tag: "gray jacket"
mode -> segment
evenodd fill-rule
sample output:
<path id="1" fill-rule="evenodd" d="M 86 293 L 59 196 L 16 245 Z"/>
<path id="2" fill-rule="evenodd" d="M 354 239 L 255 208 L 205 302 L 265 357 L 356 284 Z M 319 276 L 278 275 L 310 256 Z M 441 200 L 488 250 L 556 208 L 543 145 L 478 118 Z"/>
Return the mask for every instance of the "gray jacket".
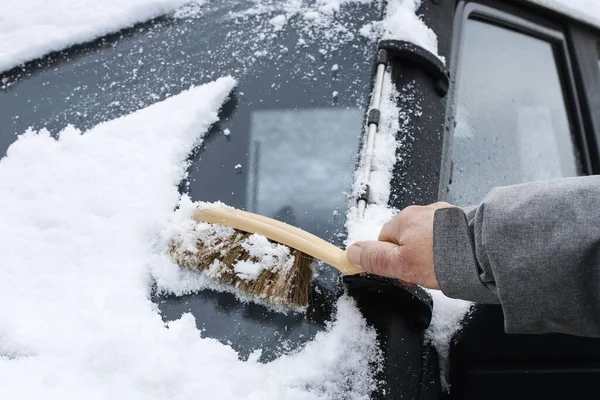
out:
<path id="1" fill-rule="evenodd" d="M 442 290 L 447 296 L 482 303 L 502 304 L 505 321 L 505 330 L 509 333 L 544 333 L 557 332 L 583 336 L 600 337 L 600 176 L 591 176 L 497 188 L 491 191 L 479 206 L 467 208 L 451 208 L 437 210 L 434 221 L 434 257 L 436 274 Z"/>

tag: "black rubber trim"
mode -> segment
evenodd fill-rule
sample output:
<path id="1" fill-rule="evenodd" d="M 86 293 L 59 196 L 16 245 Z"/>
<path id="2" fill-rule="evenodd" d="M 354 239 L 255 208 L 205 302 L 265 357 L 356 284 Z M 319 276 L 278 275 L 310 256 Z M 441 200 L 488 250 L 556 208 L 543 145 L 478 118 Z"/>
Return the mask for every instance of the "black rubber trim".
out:
<path id="1" fill-rule="evenodd" d="M 368 118 L 368 125 L 372 124 L 379 125 L 380 119 L 380 111 L 377 109 L 372 109 L 369 111 Z"/>
<path id="2" fill-rule="evenodd" d="M 388 60 L 388 52 L 384 49 L 379 49 L 377 56 L 376 64 L 387 64 Z"/>
<path id="3" fill-rule="evenodd" d="M 394 279 L 368 274 L 363 274 L 348 276 L 344 276 L 343 280 L 352 295 L 359 292 L 373 296 L 389 307 L 393 307 L 406 317 L 409 324 L 414 330 L 419 332 L 428 328 L 430 324 L 432 316 L 433 302 L 429 294 L 423 289 L 419 287 L 408 287 Z M 386 312 L 384 308 L 380 312 Z"/>
<path id="4" fill-rule="evenodd" d="M 449 72 L 439 58 L 430 52 L 421 47 L 409 42 L 396 40 L 384 40 L 379 43 L 379 50 L 383 49 L 387 51 L 390 58 L 397 58 L 409 61 L 416 64 L 433 77 L 435 91 L 440 97 L 444 97 L 448 93 L 449 87 Z"/>

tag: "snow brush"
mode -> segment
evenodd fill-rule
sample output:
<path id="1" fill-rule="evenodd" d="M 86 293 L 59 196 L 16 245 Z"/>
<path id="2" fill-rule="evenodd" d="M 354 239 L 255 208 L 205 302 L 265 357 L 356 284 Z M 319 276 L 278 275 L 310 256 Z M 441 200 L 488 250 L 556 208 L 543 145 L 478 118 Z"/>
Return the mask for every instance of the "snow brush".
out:
<path id="1" fill-rule="evenodd" d="M 194 248 L 182 248 L 176 244 L 171 244 L 170 255 L 180 266 L 205 273 L 209 276 L 236 289 L 273 304 L 285 306 L 307 307 L 312 279 L 312 260 L 316 258 L 336 268 L 344 275 L 355 275 L 365 271 L 347 259 L 345 251 L 318 237 L 294 226 L 263 216 L 231 208 L 219 207 L 215 208 L 196 208 L 192 218 L 198 223 L 212 224 L 203 228 L 202 235 L 197 240 Z M 264 236 L 272 246 L 284 245 L 287 257 L 270 257 L 266 260 L 277 265 L 269 265 L 254 276 L 244 275 L 244 265 L 261 262 L 259 254 L 251 246 L 251 239 L 260 240 L 255 234 Z"/>

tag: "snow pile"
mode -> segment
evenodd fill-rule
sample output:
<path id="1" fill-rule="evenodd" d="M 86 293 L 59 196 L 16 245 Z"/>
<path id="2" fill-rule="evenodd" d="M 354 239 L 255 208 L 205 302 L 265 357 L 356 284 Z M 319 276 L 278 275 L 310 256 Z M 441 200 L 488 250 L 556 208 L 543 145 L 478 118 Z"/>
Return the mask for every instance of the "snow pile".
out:
<path id="1" fill-rule="evenodd" d="M 0 398 L 21 399 L 41 398 L 132 399 L 212 398 L 229 399 L 258 398 L 266 399 L 367 398 L 376 383 L 372 377 L 381 358 L 374 331 L 368 327 L 352 301 L 344 296 L 337 304 L 337 318 L 300 351 L 288 354 L 268 364 L 258 363 L 258 351 L 244 362 L 232 348 L 202 337 L 191 314 L 165 325 L 150 298 L 149 266 L 161 254 L 160 231 L 168 225 L 179 197 L 177 186 L 185 171 L 187 156 L 217 117 L 217 112 L 236 82 L 230 78 L 223 78 L 116 120 L 104 123 L 82 134 L 73 127 L 64 128 L 57 141 L 44 131 L 29 131 L 19 137 L 0 162 L 0 322 Z"/>
<path id="2" fill-rule="evenodd" d="M 175 341 L 177 334 L 165 330 L 148 297 L 149 284 L 146 264 L 153 239 L 170 216 L 179 196 L 177 186 L 185 171 L 184 161 L 201 136 L 217 118 L 217 112 L 236 82 L 231 78 L 223 78 L 213 83 L 197 88 L 123 118 L 100 125 L 83 134 L 72 127 L 65 128 L 57 141 L 45 131 L 28 131 L 19 137 L 0 162 L 0 217 L 3 221 L 0 231 L 0 304 L 0 354 L 5 355 L 0 364 L 1 398 L 23 397 L 27 394 L 41 398 L 65 397 L 68 392 L 89 393 L 84 398 L 113 397 L 131 397 L 133 387 L 122 387 L 122 373 L 137 381 L 152 380 L 150 372 L 134 367 L 137 362 L 155 364 L 146 348 L 154 341 Z M 165 375 L 156 383 L 147 383 L 155 390 L 161 379 L 170 379 Z"/>
<path id="3" fill-rule="evenodd" d="M 384 39 L 388 39 L 401 40 L 413 43 L 424 48 L 444 61 L 444 58 L 438 55 L 438 43 L 436 34 L 423 21 L 417 14 L 418 10 L 421 5 L 421 0 L 389 0 L 386 5 L 384 21 L 374 21 L 365 25 L 360 31 L 362 35 L 374 40 L 379 38 Z"/>
<path id="4" fill-rule="evenodd" d="M 42 56 L 50 52 L 61 50 L 75 44 L 82 43 L 139 23 L 174 11 L 187 4 L 198 5 L 198 0 L 104 0 L 100 2 L 93 0 L 23 0 L 19 1 L 7 0 L 0 0 L 0 72 L 7 70 L 20 64 Z"/>
<path id="5" fill-rule="evenodd" d="M 449 354 L 451 342 L 456 333 L 461 329 L 463 319 L 473 306 L 470 302 L 449 298 L 440 291 L 434 290 L 428 290 L 434 302 L 434 306 L 432 320 L 430 326 L 426 332 L 426 339 L 435 346 L 439 356 L 440 371 L 442 388 L 447 391 L 451 388 L 448 381 L 449 365 L 450 361 Z"/>

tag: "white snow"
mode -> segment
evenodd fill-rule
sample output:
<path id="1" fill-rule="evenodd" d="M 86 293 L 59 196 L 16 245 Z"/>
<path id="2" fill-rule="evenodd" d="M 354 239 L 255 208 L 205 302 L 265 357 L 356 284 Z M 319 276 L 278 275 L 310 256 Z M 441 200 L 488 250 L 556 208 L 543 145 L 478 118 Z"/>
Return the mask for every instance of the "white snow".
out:
<path id="1" fill-rule="evenodd" d="M 527 0 L 529 1 L 557 11 L 574 18 L 591 24 L 600 27 L 600 2 L 597 0 Z"/>
<path id="2" fill-rule="evenodd" d="M 383 224 L 395 216 L 399 211 L 388 206 L 388 202 L 390 194 L 390 184 L 394 166 L 396 162 L 396 150 L 398 146 L 395 133 L 400 130 L 399 113 L 397 102 L 400 95 L 391 81 L 390 74 L 386 72 L 384 79 L 384 84 L 380 109 L 380 124 L 375 143 L 375 155 L 371 172 L 370 190 L 371 202 L 366 210 L 364 219 L 358 217 L 357 204 L 351 203 L 347 218 L 347 225 L 348 233 L 346 241 L 347 245 L 364 240 L 376 240 Z M 354 199 L 363 190 L 357 178 L 353 187 Z M 363 165 L 355 173 L 355 177 L 363 176 Z"/>
<path id="3" fill-rule="evenodd" d="M 0 72 L 55 51 L 61 50 L 73 45 L 86 42 L 165 14 L 170 14 L 175 18 L 193 18 L 201 14 L 205 8 L 211 6 L 204 0 L 106 0 L 100 3 L 90 0 L 25 0 L 17 2 L 10 0 L 0 0 Z M 249 18 L 260 18 L 265 22 L 250 31 L 232 32 L 231 40 L 243 39 L 254 51 L 255 57 L 262 58 L 269 54 L 263 50 L 268 43 L 277 40 L 277 34 L 291 24 L 300 36 L 296 45 L 302 49 L 308 41 L 321 44 L 320 53 L 325 56 L 361 34 L 374 41 L 381 37 L 406 40 L 416 43 L 437 54 L 437 42 L 434 33 L 426 27 L 416 13 L 421 2 L 417 0 L 389 0 L 384 21 L 372 21 L 366 19 L 363 26 L 347 22 L 344 17 L 357 4 L 375 4 L 381 7 L 383 0 L 285 0 L 281 1 L 253 0 L 247 6 L 233 10 L 228 17 L 238 21 L 244 27 L 243 22 Z M 278 52 L 274 57 L 282 57 Z"/>
<path id="4" fill-rule="evenodd" d="M 269 242 L 266 237 L 256 234 L 249 237 L 241 246 L 250 254 L 250 259 L 246 261 L 237 261 L 233 268 L 239 277 L 246 280 L 256 280 L 263 271 L 267 270 L 271 270 L 275 267 L 282 267 L 288 271 L 292 268 L 294 262 L 294 258 L 291 254 L 290 248 L 286 246 Z"/>
<path id="5" fill-rule="evenodd" d="M 0 398 L 138 398 L 154 391 L 168 390 L 173 373 L 156 362 L 178 352 L 176 343 L 190 337 L 189 318 L 175 324 L 176 330 L 165 329 L 149 298 L 148 263 L 153 241 L 170 216 L 179 196 L 177 186 L 185 171 L 185 159 L 211 124 L 217 120 L 217 112 L 236 82 L 231 78 L 223 78 L 213 83 L 199 87 L 120 119 L 101 124 L 83 134 L 72 127 L 65 128 L 57 141 L 45 131 L 28 131 L 19 137 L 0 162 L 0 242 L 0 321 Z"/>
<path id="6" fill-rule="evenodd" d="M 4 71 L 54 51 L 62 50 L 74 44 L 83 43 L 144 21 L 170 13 L 176 18 L 190 18 L 200 13 L 207 0 L 106 0 L 99 2 L 92 0 L 22 0 L 16 2 L 12 0 L 0 0 L 0 71 Z M 243 11 L 237 11 L 232 16 L 244 17 L 266 15 L 274 33 L 283 30 L 293 16 L 301 16 L 304 21 L 298 32 L 305 36 L 298 39 L 298 45 L 302 46 L 306 39 L 318 36 L 330 42 L 331 47 L 349 40 L 359 33 L 373 40 L 380 38 L 406 40 L 422 46 L 437 55 L 437 40 L 434 34 L 417 15 L 422 0 L 389 0 L 383 21 L 368 21 L 358 30 L 344 24 L 337 16 L 354 3 L 381 3 L 381 0 L 319 0 L 315 2 L 300 0 L 285 0 L 277 2 L 255 0 L 252 7 Z M 593 0 L 528 0 L 530 1 L 600 26 L 600 2 Z"/>
<path id="7" fill-rule="evenodd" d="M 434 304 L 432 320 L 430 326 L 426 332 L 426 339 L 434 345 L 438 353 L 439 357 L 440 372 L 442 387 L 445 391 L 450 391 L 450 384 L 448 379 L 449 365 L 451 361 L 449 357 L 450 345 L 453 338 L 462 326 L 462 321 L 474 304 L 466 301 L 448 298 L 441 291 L 435 290 L 428 290 L 433 300 Z"/>
<path id="8" fill-rule="evenodd" d="M 223 131 L 223 135 L 225 136 L 229 136 L 231 133 L 230 129 L 224 129 Z"/>
<path id="9" fill-rule="evenodd" d="M 267 56 L 268 55 L 268 51 L 266 50 L 258 50 L 253 53 L 255 57 L 259 58 L 263 58 Z"/>
<path id="10" fill-rule="evenodd" d="M 335 51 L 342 45 L 356 39 L 362 23 L 353 22 L 356 18 L 351 15 L 355 10 L 357 4 L 373 5 L 380 8 L 383 0 L 283 0 L 279 1 L 267 0 L 250 0 L 251 6 L 231 13 L 231 17 L 242 22 L 250 18 L 262 21 L 262 23 L 250 31 L 238 32 L 231 32 L 232 37 L 248 46 L 254 51 L 259 51 L 269 44 L 280 40 L 280 34 L 285 29 L 293 29 L 299 36 L 295 46 L 297 50 L 306 48 L 309 43 L 321 46 L 321 54 L 326 55 L 331 51 Z M 276 52 L 269 57 L 279 58 L 283 55 Z M 364 19 L 365 23 L 370 21 L 369 17 Z"/>
<path id="11" fill-rule="evenodd" d="M 0 0 L 0 68 L 1 72 L 51 52 L 61 50 L 75 44 L 82 43 L 139 23 L 174 11 L 187 4 L 199 6 L 200 2 L 187 0 L 104 0 L 100 2 L 93 0 L 22 0 L 18 1 L 8 0 Z"/>
<path id="12" fill-rule="evenodd" d="M 386 11 L 385 17 L 383 23 L 383 28 L 382 39 L 401 39 L 415 44 L 420 46 L 434 54 L 437 55 L 437 35 L 416 15 L 417 11 L 421 4 L 421 0 L 395 0 L 389 2 Z"/>
<path id="13" fill-rule="evenodd" d="M 307 307 L 295 307 L 281 304 L 276 301 L 267 301 L 238 290 L 234 286 L 221 283 L 219 279 L 226 268 L 216 259 L 209 268 L 199 273 L 178 266 L 168 254 L 171 245 L 174 244 L 179 256 L 187 253 L 196 254 L 200 248 L 208 247 L 223 254 L 227 250 L 222 246 L 238 234 L 233 229 L 216 224 L 196 223 L 192 217 L 196 208 L 230 207 L 220 202 L 193 202 L 187 195 L 183 195 L 171 219 L 161 232 L 160 246 L 162 250 L 153 258 L 150 268 L 158 292 L 179 295 L 189 294 L 207 289 L 234 294 L 242 302 L 252 302 L 260 304 L 274 311 L 286 314 L 293 312 L 305 312 Z M 269 242 L 266 237 L 255 234 L 242 241 L 242 246 L 249 254 L 248 260 L 239 260 L 234 263 L 233 268 L 239 278 L 249 281 L 256 280 L 263 271 L 283 272 L 280 276 L 284 279 L 294 264 L 294 256 L 288 246 Z"/>
<path id="14" fill-rule="evenodd" d="M 192 218 L 193 213 L 196 208 L 219 207 L 229 207 L 221 203 L 194 202 L 186 195 L 182 195 L 177 208 L 163 228 L 160 234 L 159 246 L 163 249 L 155 254 L 150 264 L 151 273 L 159 293 L 171 293 L 179 296 L 196 292 L 207 289 L 233 293 L 239 300 L 259 302 L 254 298 L 242 293 L 227 285 L 220 284 L 217 279 L 221 270 L 220 265 L 217 261 L 204 273 L 198 273 L 185 269 L 180 268 L 166 253 L 166 248 L 174 242 L 181 251 L 197 252 L 197 241 L 212 240 L 216 242 L 220 239 L 226 239 L 234 235 L 234 230 L 230 228 L 216 225 L 195 222 Z M 284 312 L 289 312 L 290 310 L 279 309 L 275 309 Z"/>
<path id="15" fill-rule="evenodd" d="M 177 19 L 193 18 L 201 14 L 202 9 L 206 2 L 206 0 L 187 0 L 190 1 L 179 8 L 173 13 L 173 17 Z"/>
<path id="16" fill-rule="evenodd" d="M 364 25 L 359 31 L 362 35 L 373 40 L 380 39 L 390 39 L 407 41 L 420 46 L 432 53 L 445 62 L 445 58 L 438 55 L 438 44 L 436 35 L 423 21 L 417 14 L 418 10 L 421 5 L 421 0 L 388 0 L 383 21 L 373 21 Z"/>
<path id="17" fill-rule="evenodd" d="M 227 399 L 270 399 L 365 398 L 376 385 L 373 373 L 381 359 L 374 330 L 369 328 L 351 299 L 343 297 L 338 301 L 336 319 L 302 349 L 267 364 L 258 363 L 259 351 L 243 362 L 232 348 L 201 335 L 191 314 L 165 325 L 150 297 L 152 269 L 164 258 L 166 230 L 175 228 L 170 222 L 179 197 L 177 186 L 185 173 L 187 156 L 217 118 L 217 112 L 236 82 L 231 77 L 223 79 L 188 91 L 124 117 L 98 125 L 83 134 L 72 127 L 65 128 L 55 140 L 45 131 L 27 131 L 12 145 L 0 163 L 0 315 L 0 398 L 15 399 L 174 399 L 212 398 Z M 181 203 L 193 204 L 184 197 Z"/>
<path id="18" fill-rule="evenodd" d="M 339 66 L 338 64 L 334 64 L 331 68 L 331 71 L 334 72 L 338 71 L 339 70 Z"/>
<path id="19" fill-rule="evenodd" d="M 286 16 L 282 14 L 277 16 L 276 16 L 269 20 L 270 24 L 273 26 L 273 30 L 276 32 L 280 31 L 284 28 L 286 21 Z"/>
<path id="20" fill-rule="evenodd" d="M 234 166 L 234 170 L 235 169 L 237 170 L 242 168 L 242 165 L 241 164 L 237 164 Z"/>

